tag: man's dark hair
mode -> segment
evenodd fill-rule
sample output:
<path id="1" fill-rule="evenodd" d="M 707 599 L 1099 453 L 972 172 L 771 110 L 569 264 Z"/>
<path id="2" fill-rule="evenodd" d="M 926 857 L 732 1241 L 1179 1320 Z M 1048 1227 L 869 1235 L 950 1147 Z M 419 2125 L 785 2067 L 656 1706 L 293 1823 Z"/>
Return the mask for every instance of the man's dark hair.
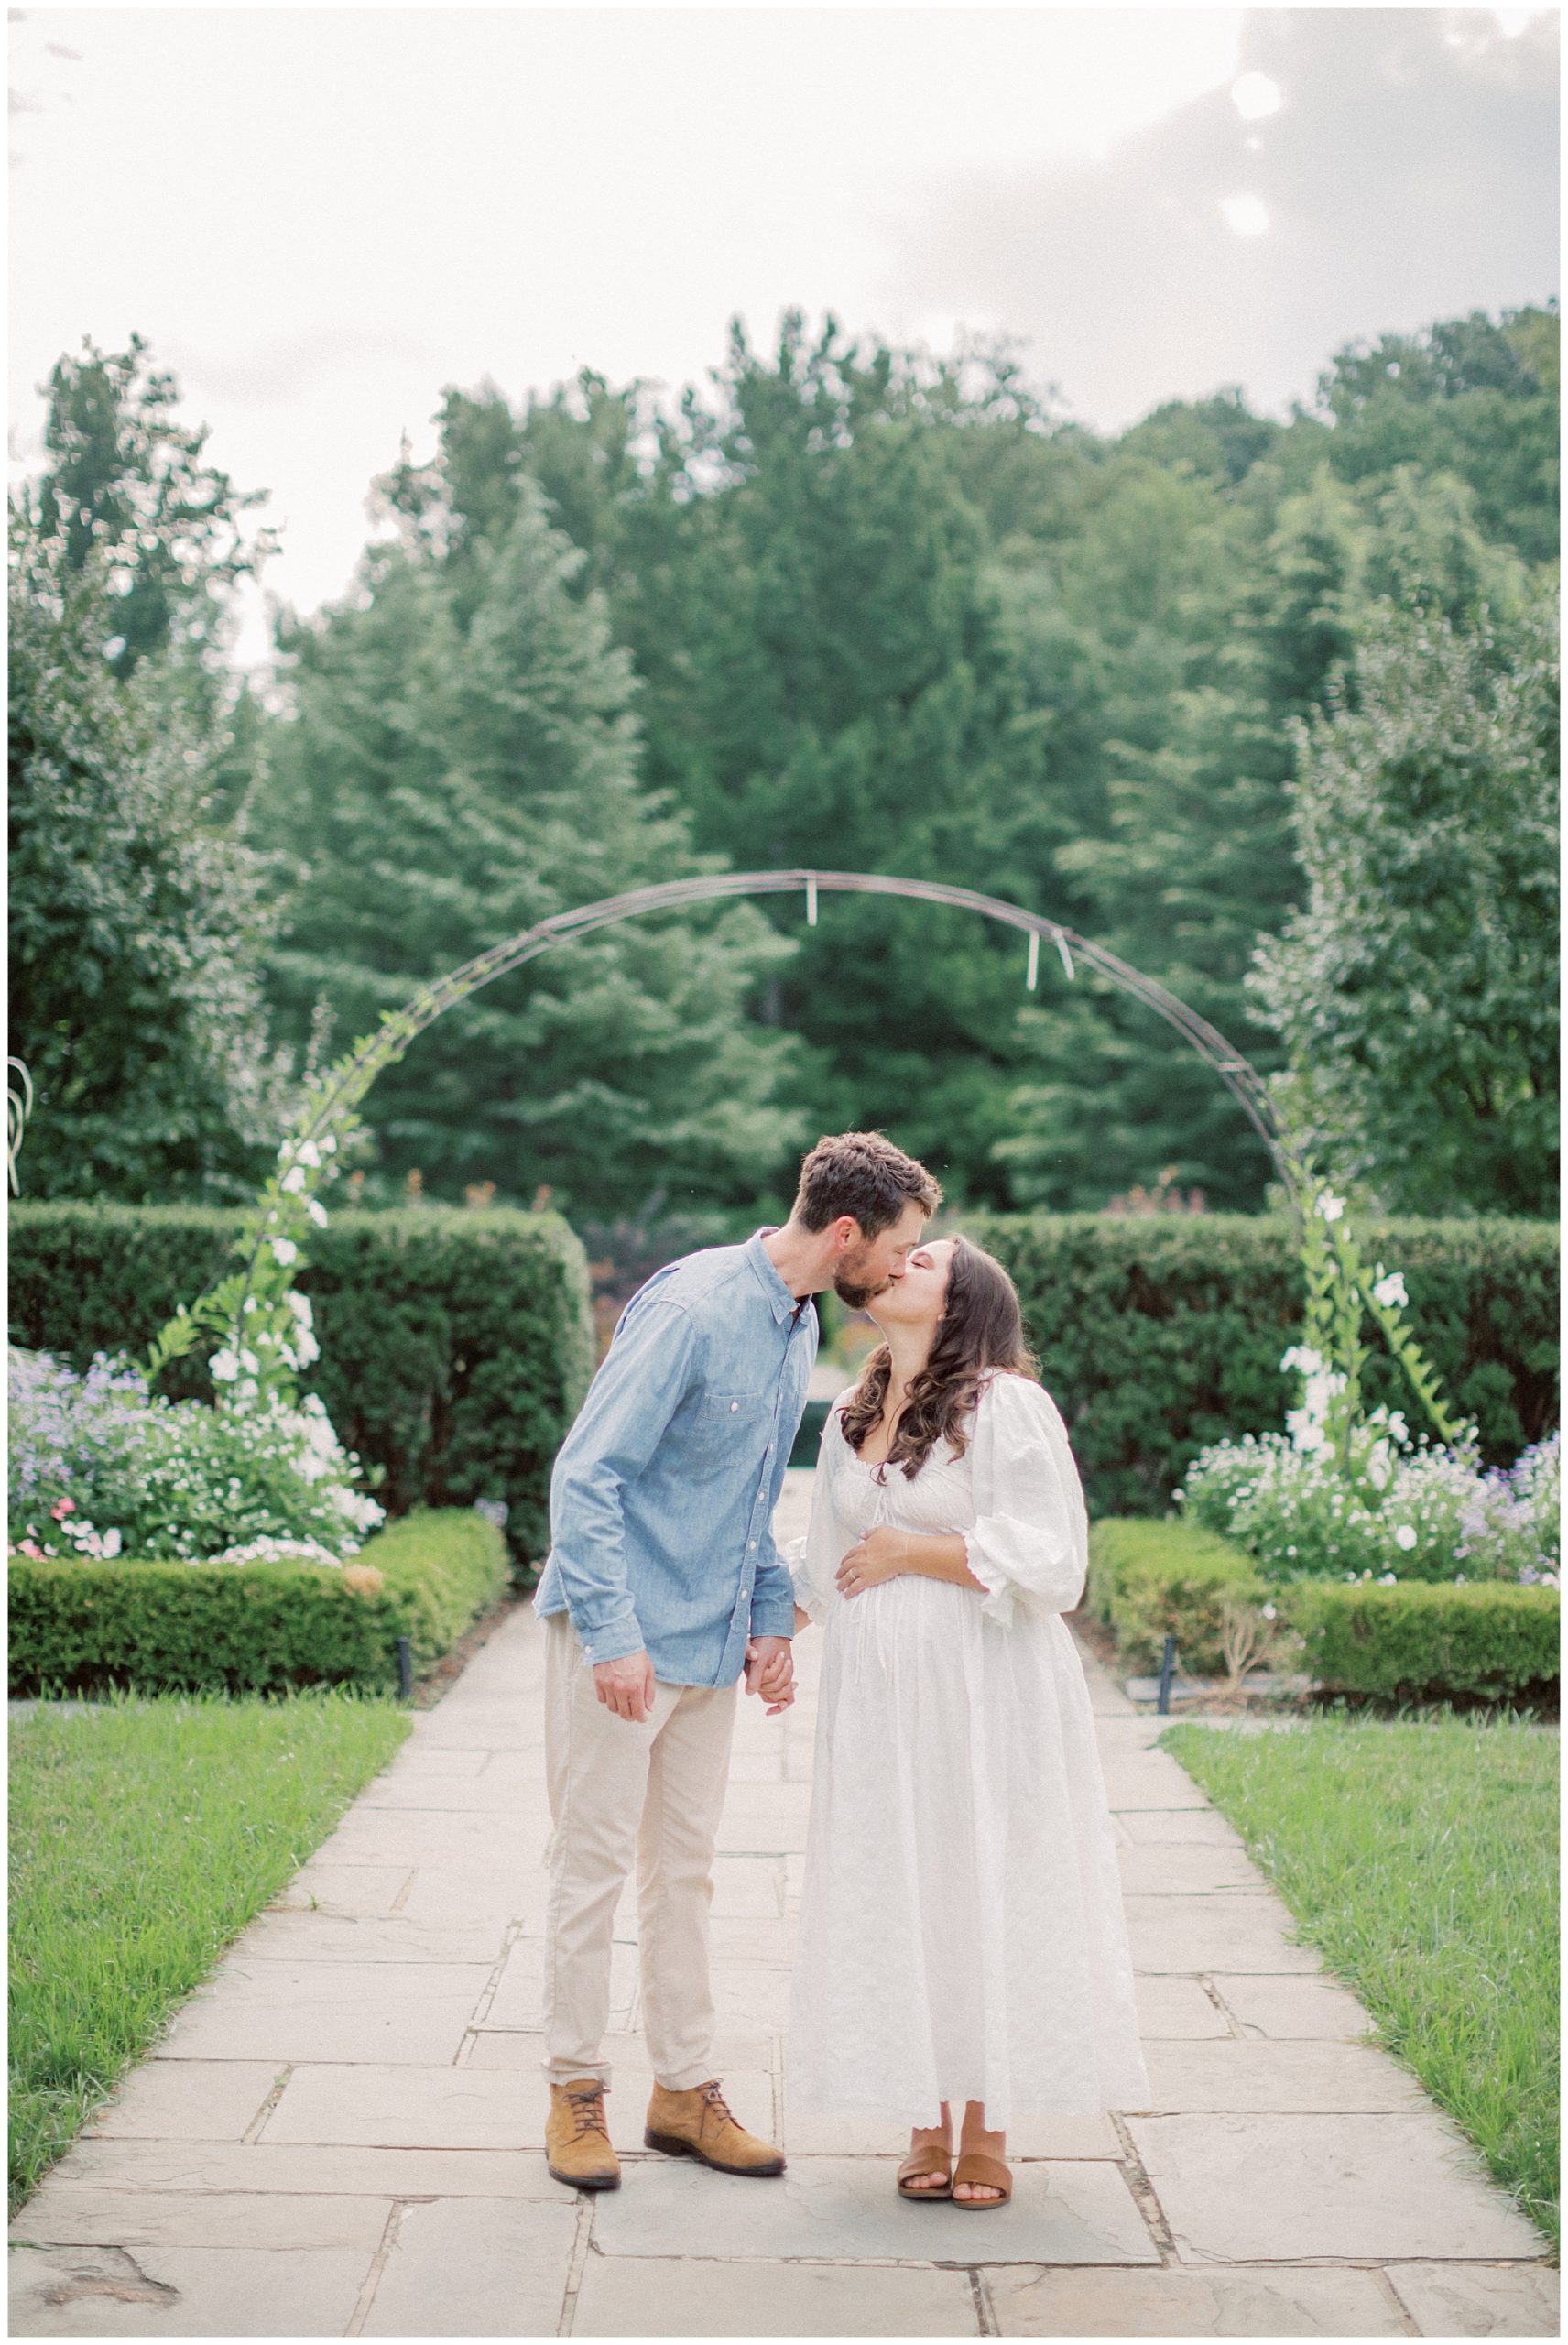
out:
<path id="1" fill-rule="evenodd" d="M 896 1222 L 908 1204 L 914 1201 L 929 1216 L 942 1202 L 942 1189 L 926 1169 L 877 1131 L 846 1133 L 822 1139 L 803 1161 L 793 1216 L 809 1230 L 819 1232 L 842 1215 L 853 1216 L 866 1238 L 873 1238 Z"/>

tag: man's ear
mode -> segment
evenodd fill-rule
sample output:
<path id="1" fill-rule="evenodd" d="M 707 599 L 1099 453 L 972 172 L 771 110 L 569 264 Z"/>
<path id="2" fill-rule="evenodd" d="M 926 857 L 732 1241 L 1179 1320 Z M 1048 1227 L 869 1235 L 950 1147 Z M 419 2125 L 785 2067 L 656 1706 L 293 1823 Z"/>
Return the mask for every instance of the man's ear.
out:
<path id="1" fill-rule="evenodd" d="M 863 1234 L 857 1220 L 853 1216 L 845 1215 L 838 1217 L 833 1226 L 836 1250 L 842 1253 L 862 1240 Z"/>

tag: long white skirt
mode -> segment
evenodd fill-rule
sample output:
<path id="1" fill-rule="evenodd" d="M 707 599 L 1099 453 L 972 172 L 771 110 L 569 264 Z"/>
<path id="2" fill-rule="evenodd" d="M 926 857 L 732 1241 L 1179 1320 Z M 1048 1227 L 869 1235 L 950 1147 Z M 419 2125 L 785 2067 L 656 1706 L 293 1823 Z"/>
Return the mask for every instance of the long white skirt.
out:
<path id="1" fill-rule="evenodd" d="M 833 1608 L 825 1630 L 798 1958 L 794 1971 L 785 2089 L 796 2111 L 869 2115 L 900 2126 L 936 2126 L 942 2102 L 982 2101 L 993 2129 L 1021 2116 L 1147 2108 L 1149 2098 L 1113 1829 L 1083 1673 L 1063 1619 L 1018 1608 L 1007 1628 L 984 1617 L 972 1589 L 903 1575 Z"/>

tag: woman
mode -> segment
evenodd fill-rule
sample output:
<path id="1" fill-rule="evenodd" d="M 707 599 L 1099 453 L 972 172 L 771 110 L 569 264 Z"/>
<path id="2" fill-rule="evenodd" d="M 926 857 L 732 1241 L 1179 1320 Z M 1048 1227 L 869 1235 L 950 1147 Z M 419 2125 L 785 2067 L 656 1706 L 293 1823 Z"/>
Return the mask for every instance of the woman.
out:
<path id="1" fill-rule="evenodd" d="M 912 2130 L 899 2195 L 985 2209 L 1010 2197 L 1005 2132 L 1015 2114 L 1078 2114 L 1149 2103 L 1117 1863 L 1083 1671 L 1062 1614 L 1079 1601 L 1086 1571 L 1086 1510 L 1062 1418 L 1034 1376 L 1012 1281 L 994 1258 L 960 1238 L 928 1243 L 867 1306 L 885 1340 L 825 1424 L 808 1533 L 789 1552 L 799 1607 L 826 1630 L 788 2069 L 789 2105 L 799 2111 L 869 2115 Z"/>

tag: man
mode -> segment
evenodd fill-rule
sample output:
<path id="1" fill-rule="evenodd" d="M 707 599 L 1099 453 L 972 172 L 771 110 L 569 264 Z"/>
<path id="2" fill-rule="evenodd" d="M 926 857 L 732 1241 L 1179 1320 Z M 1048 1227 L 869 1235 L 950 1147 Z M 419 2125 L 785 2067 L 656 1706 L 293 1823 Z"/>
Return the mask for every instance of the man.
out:
<path id="1" fill-rule="evenodd" d="M 587 2190 L 617 2187 L 620 2176 L 604 2113 L 613 1916 L 636 1853 L 645 2029 L 655 2079 L 644 2143 L 735 2174 L 779 2175 L 783 2154 L 734 2120 L 713 2073 L 707 1927 L 713 1851 L 725 1792 L 738 1678 L 776 1714 L 793 1699 L 794 1589 L 769 1528 L 803 1408 L 818 1337 L 810 1296 L 832 1285 L 855 1308 L 901 1275 L 942 1192 L 923 1168 L 876 1132 L 822 1139 L 805 1159 L 789 1221 L 737 1245 L 703 1249 L 660 1271 L 634 1295 L 555 1465 L 551 1486 L 552 1547 L 534 1601 L 546 1631 L 546 1759 L 552 1824 L 545 1936 L 544 2066 L 551 2088 L 546 2156 L 555 2178 Z"/>

